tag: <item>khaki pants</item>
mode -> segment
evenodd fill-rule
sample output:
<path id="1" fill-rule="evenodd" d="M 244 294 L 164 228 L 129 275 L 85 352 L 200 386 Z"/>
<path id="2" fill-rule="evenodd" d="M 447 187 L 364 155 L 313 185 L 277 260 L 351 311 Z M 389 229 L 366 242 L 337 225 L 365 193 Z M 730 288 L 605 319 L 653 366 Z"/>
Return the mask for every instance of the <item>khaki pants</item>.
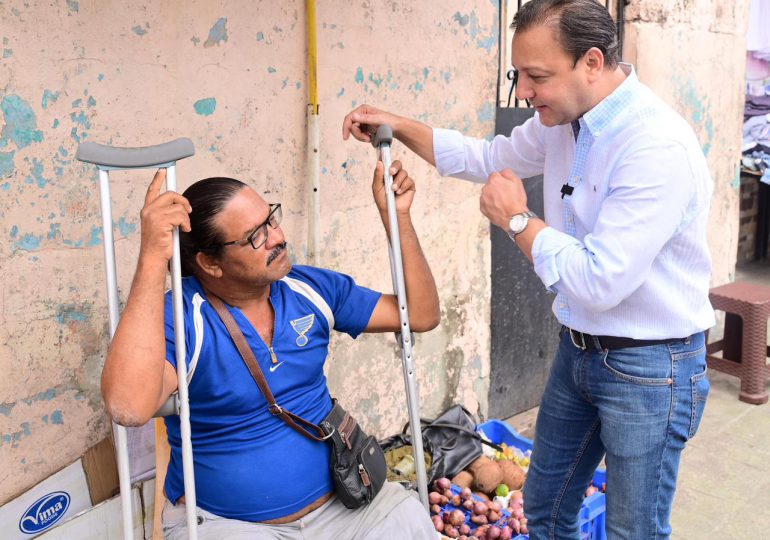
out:
<path id="1" fill-rule="evenodd" d="M 381 491 L 370 504 L 355 510 L 348 509 L 335 497 L 300 519 L 286 524 L 270 525 L 224 518 L 197 508 L 199 540 L 266 540 L 270 539 L 293 540 L 387 540 L 401 539 L 418 540 L 435 540 L 437 536 L 427 511 L 420 503 L 416 493 L 407 490 L 397 483 L 386 482 Z M 173 505 L 167 499 L 162 516 L 164 533 L 167 540 L 187 540 L 186 508 L 184 504 Z"/>

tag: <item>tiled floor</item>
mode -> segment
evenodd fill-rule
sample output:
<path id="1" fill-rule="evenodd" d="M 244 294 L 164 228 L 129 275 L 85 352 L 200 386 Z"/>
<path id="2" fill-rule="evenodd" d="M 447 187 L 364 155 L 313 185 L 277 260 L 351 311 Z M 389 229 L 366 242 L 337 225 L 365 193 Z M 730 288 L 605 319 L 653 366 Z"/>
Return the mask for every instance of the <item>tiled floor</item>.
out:
<path id="1" fill-rule="evenodd" d="M 756 540 L 770 538 L 770 403 L 757 406 L 738 401 L 739 380 L 711 370 L 710 377 L 712 387 L 702 422 L 696 437 L 689 443 L 682 456 L 677 492 L 672 515 L 673 538 L 679 540 Z M 770 261 L 743 266 L 736 270 L 736 278 L 770 286 Z M 507 420 L 522 434 L 531 438 L 534 431 L 536 408 Z"/>

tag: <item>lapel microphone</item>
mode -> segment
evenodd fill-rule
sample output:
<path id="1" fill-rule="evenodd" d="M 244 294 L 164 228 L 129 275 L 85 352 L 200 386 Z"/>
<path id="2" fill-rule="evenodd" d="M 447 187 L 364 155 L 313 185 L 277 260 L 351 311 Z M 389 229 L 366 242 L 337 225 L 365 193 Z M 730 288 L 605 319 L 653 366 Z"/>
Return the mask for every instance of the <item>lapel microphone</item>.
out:
<path id="1" fill-rule="evenodd" d="M 574 186 L 570 186 L 570 185 L 565 183 L 561 188 L 560 193 L 561 191 L 561 197 L 563 200 L 565 196 L 571 196 L 574 190 Z"/>

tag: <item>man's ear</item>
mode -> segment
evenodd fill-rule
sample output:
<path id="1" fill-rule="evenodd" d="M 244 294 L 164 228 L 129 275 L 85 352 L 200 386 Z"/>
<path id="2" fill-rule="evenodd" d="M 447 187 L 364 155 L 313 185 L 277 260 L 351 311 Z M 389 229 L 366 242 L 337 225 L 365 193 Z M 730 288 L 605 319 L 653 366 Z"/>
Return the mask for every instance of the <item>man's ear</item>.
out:
<path id="1" fill-rule="evenodd" d="M 601 75 L 605 65 L 605 61 L 603 53 L 596 47 L 591 47 L 583 56 L 582 61 L 586 69 L 589 80 L 595 80 Z"/>
<path id="2" fill-rule="evenodd" d="M 200 252 L 198 252 L 195 257 L 196 262 L 202 272 L 212 277 L 218 278 L 222 276 L 222 270 L 218 263 L 218 259 L 214 256 Z"/>

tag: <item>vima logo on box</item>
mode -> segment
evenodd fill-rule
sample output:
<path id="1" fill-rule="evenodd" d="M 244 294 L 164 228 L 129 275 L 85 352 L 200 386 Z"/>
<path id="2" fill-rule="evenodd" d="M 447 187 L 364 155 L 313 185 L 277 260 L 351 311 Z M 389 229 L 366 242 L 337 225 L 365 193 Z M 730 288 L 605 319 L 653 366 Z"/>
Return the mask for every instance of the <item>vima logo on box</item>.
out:
<path id="1" fill-rule="evenodd" d="M 68 493 L 61 491 L 57 491 L 46 495 L 39 499 L 28 508 L 24 513 L 19 523 L 20 530 L 24 533 L 30 534 L 40 532 L 52 526 L 61 519 L 68 509 L 70 502 L 70 497 Z"/>

